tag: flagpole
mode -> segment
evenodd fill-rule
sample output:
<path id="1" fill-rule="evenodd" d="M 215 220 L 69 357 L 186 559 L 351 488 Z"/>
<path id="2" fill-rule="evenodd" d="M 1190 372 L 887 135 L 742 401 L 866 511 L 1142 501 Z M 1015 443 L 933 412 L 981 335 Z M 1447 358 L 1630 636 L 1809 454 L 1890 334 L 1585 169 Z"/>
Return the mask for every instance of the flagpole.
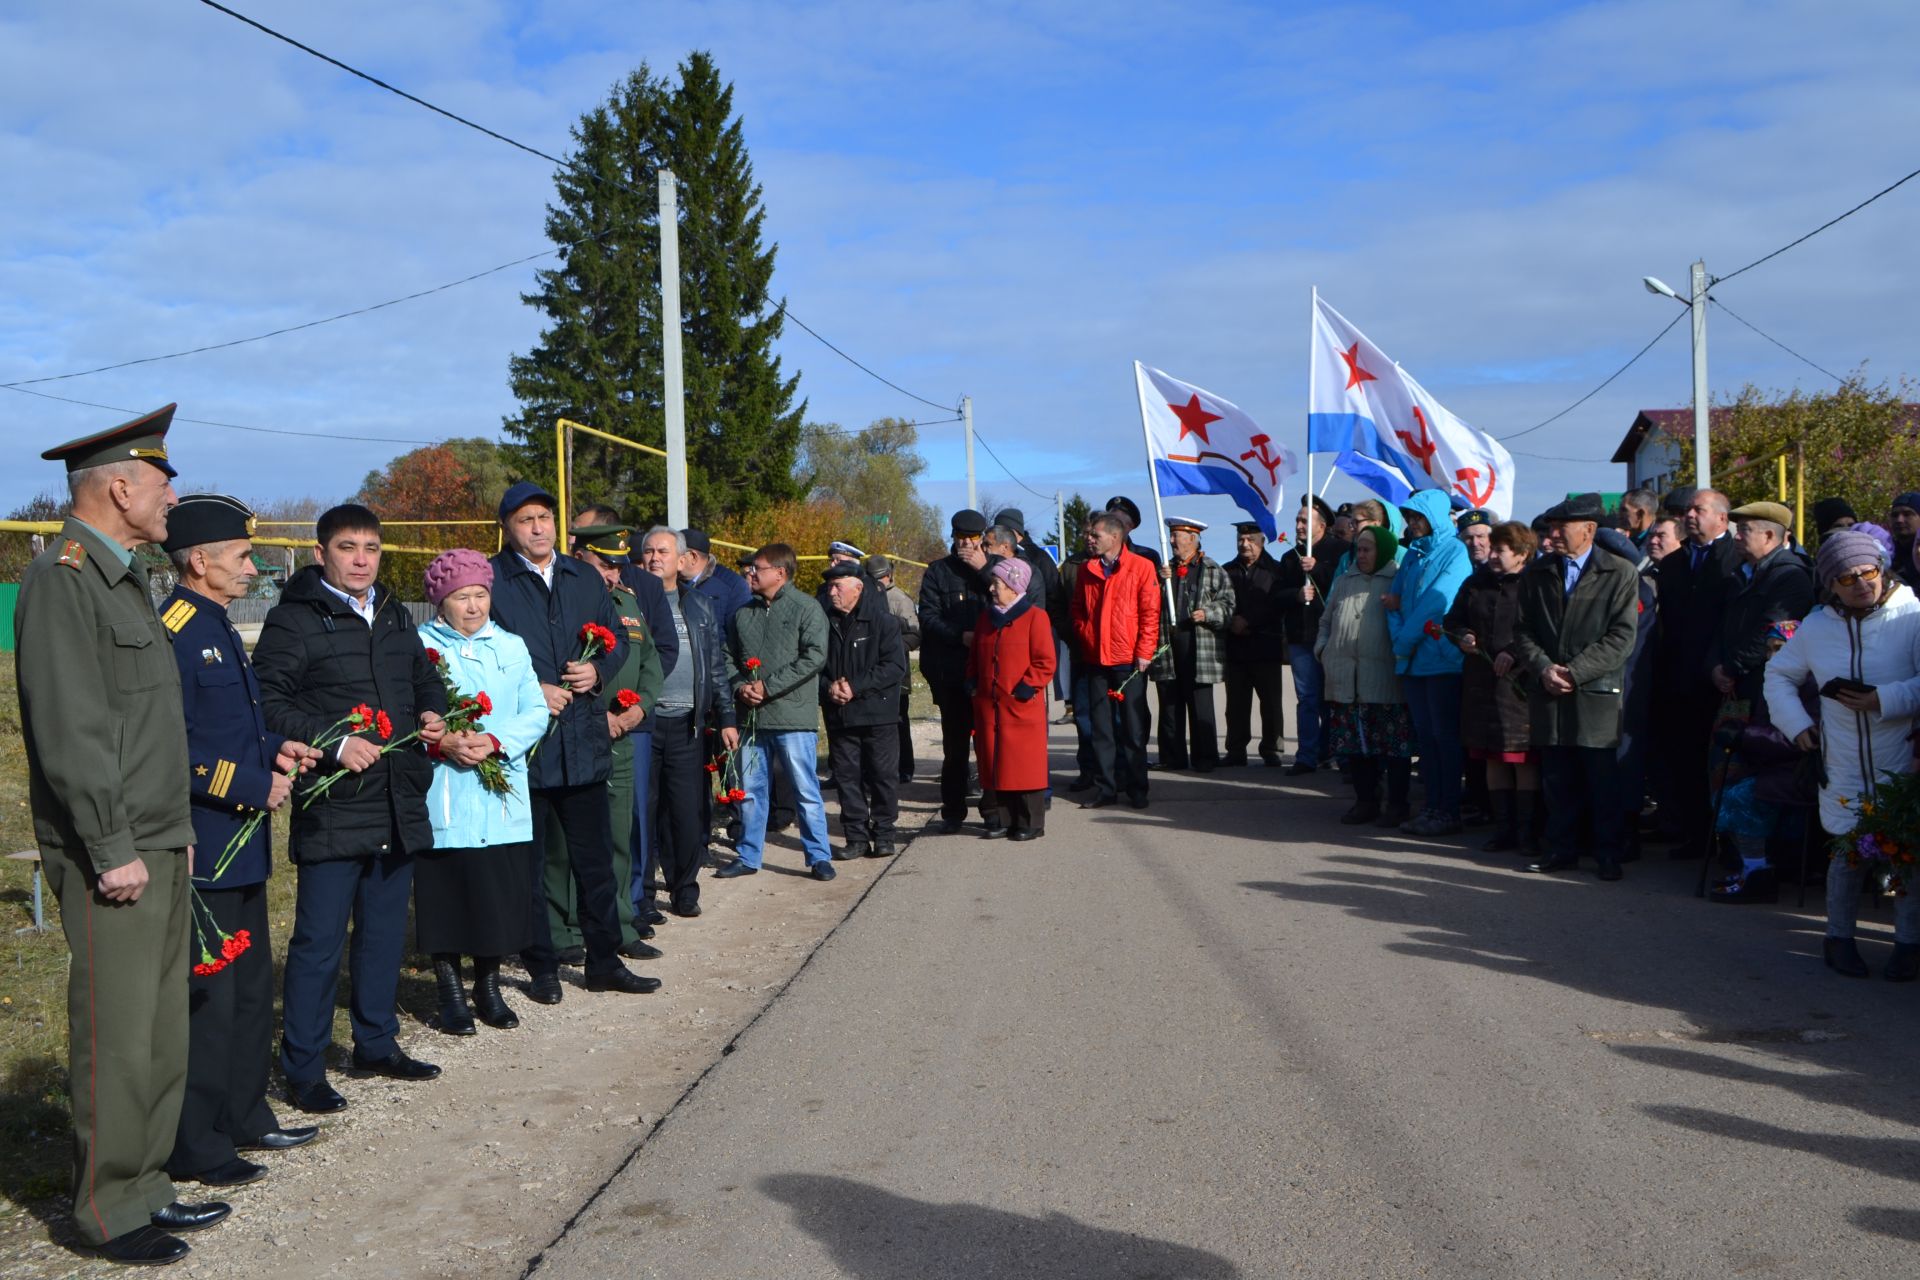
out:
<path id="1" fill-rule="evenodd" d="M 1136 390 L 1142 421 L 1143 443 L 1153 497 L 1156 525 L 1163 567 L 1170 567 L 1170 553 L 1160 490 L 1152 447 L 1152 441 L 1145 390 L 1144 372 L 1140 362 L 1135 360 Z M 1161 579 L 1164 590 L 1167 626 L 1170 637 L 1174 627 L 1171 573 Z"/>
<path id="2" fill-rule="evenodd" d="M 1311 300 L 1309 334 L 1309 413 L 1305 454 L 1307 467 L 1306 494 L 1315 495 L 1311 421 L 1317 390 L 1317 338 L 1316 331 L 1318 307 L 1317 284 L 1311 287 Z"/>

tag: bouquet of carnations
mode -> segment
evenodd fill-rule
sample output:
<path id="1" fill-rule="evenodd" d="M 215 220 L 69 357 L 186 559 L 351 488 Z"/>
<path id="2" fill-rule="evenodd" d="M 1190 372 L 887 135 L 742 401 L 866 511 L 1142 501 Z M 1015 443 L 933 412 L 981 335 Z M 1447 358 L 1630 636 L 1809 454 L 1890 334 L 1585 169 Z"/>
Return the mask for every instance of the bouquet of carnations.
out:
<path id="1" fill-rule="evenodd" d="M 324 750 L 357 735 L 370 733 L 384 743 L 378 755 L 383 756 L 417 739 L 419 730 L 393 741 L 394 726 L 388 713 L 364 703 L 359 705 L 311 745 Z M 342 767 L 307 789 L 301 802 L 301 809 L 305 809 L 353 771 Z"/>
<path id="2" fill-rule="evenodd" d="M 747 799 L 747 793 L 742 787 L 742 755 L 755 739 L 758 706 L 748 707 L 737 747 L 726 751 L 706 765 L 707 772 L 716 776 L 715 801 L 723 805 L 736 804 Z M 749 657 L 741 664 L 750 677 L 756 680 L 763 664 L 758 657 Z"/>
<path id="3" fill-rule="evenodd" d="M 493 712 L 493 703 L 487 692 L 482 689 L 471 695 L 462 692 L 453 678 L 446 657 L 436 649 L 427 647 L 426 655 L 440 677 L 446 690 L 449 710 L 444 720 L 449 734 L 466 732 L 485 733 L 481 718 Z M 505 759 L 495 738 L 495 752 L 473 767 L 478 781 L 490 795 L 511 795 L 514 789 L 508 780 Z"/>
<path id="4" fill-rule="evenodd" d="M 1897 896 L 1904 896 L 1920 862 L 1920 774 L 1902 772 L 1880 776 L 1869 785 L 1867 794 L 1857 797 L 1836 796 L 1839 804 L 1855 816 L 1853 830 L 1833 838 L 1832 858 L 1845 860 L 1849 868 L 1867 867 L 1884 875 L 1889 889 Z"/>

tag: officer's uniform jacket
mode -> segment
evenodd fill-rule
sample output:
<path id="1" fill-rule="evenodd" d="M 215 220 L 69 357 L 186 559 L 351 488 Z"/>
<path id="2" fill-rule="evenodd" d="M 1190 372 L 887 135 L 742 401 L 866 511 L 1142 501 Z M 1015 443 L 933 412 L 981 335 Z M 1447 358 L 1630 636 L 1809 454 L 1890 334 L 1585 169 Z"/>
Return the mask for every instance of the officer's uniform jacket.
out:
<path id="1" fill-rule="evenodd" d="M 273 777 L 273 762 L 287 738 L 268 730 L 261 705 L 259 683 L 224 605 L 179 586 L 160 609 L 161 623 L 171 635 L 174 661 L 179 672 L 187 731 L 195 850 L 192 872 L 202 888 L 237 888 L 264 882 L 270 875 L 270 824 L 262 823 L 219 880 L 211 879 L 215 867 L 238 830 L 267 804 Z"/>

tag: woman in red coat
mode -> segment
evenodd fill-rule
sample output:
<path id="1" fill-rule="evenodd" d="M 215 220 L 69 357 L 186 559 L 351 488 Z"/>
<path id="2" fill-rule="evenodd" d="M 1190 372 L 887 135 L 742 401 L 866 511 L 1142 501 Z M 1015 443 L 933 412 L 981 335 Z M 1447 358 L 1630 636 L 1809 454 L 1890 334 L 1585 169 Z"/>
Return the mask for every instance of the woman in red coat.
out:
<path id="1" fill-rule="evenodd" d="M 1053 678 L 1056 662 L 1052 627 L 1044 610 L 1032 607 L 1025 594 L 1033 571 L 1025 561 L 1014 557 L 997 559 L 991 570 L 990 604 L 976 625 L 966 675 L 972 698 L 975 741 L 982 789 L 992 801 L 985 838 L 1036 839 L 1044 832 L 1044 792 L 1048 786 L 1047 707 L 1041 692 Z"/>

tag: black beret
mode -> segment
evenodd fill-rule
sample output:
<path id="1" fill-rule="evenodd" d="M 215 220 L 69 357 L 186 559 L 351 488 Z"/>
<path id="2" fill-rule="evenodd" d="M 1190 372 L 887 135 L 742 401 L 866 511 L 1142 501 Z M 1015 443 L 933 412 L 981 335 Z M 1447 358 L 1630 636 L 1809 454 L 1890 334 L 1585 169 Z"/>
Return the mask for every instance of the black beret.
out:
<path id="1" fill-rule="evenodd" d="M 255 513 L 237 498 L 215 494 L 191 494 L 169 510 L 167 517 L 168 534 L 161 547 L 168 552 L 214 543 L 252 538 L 256 524 Z"/>
<path id="2" fill-rule="evenodd" d="M 680 531 L 687 549 L 706 555 L 711 555 L 711 542 L 709 536 L 705 531 L 690 528 Z"/>
<path id="3" fill-rule="evenodd" d="M 823 575 L 823 580 L 830 581 L 847 578 L 860 578 L 863 573 L 862 567 L 859 562 L 851 560 L 844 560 L 836 563 L 827 568 Z"/>

